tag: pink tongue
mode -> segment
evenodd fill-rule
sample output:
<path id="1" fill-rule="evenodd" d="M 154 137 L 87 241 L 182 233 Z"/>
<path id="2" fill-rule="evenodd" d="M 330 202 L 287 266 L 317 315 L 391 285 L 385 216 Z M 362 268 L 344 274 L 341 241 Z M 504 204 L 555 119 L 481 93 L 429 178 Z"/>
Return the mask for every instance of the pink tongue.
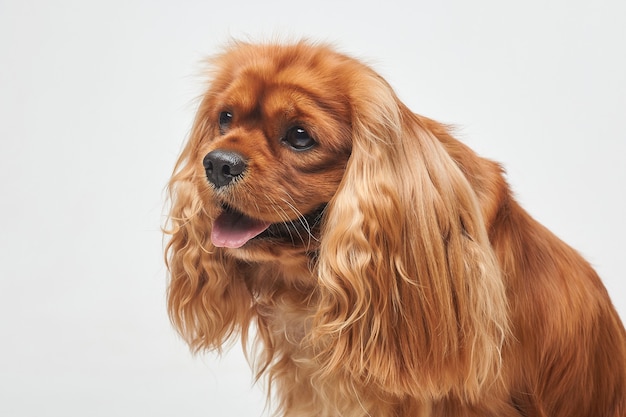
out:
<path id="1" fill-rule="evenodd" d="M 242 246 L 251 239 L 264 231 L 269 227 L 271 223 L 264 222 L 252 219 L 240 213 L 235 213 L 223 212 L 215 221 L 212 229 L 211 238 L 213 245 L 217 247 L 238 248 Z"/>

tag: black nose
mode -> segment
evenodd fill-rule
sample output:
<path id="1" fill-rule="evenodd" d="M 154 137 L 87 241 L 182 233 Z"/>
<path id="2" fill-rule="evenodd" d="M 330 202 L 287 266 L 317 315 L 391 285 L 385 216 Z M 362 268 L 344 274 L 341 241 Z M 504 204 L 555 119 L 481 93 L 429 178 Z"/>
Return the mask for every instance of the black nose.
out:
<path id="1" fill-rule="evenodd" d="M 207 154 L 203 160 L 203 165 L 205 169 L 208 180 L 218 188 L 228 185 L 236 178 L 242 176 L 246 168 L 246 162 L 243 156 L 233 151 L 223 150 L 218 149 Z"/>

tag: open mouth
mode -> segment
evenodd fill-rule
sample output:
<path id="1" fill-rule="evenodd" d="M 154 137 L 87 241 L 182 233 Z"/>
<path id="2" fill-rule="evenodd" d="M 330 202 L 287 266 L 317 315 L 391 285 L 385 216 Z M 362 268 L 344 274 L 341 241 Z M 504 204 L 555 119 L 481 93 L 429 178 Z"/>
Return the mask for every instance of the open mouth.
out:
<path id="1" fill-rule="evenodd" d="M 311 213 L 286 222 L 272 223 L 252 218 L 227 205 L 222 205 L 223 211 L 215 220 L 212 228 L 211 239 L 215 247 L 240 248 L 250 241 L 264 238 L 290 241 L 295 245 L 298 241 L 305 242 L 311 237 L 314 230 L 318 228 L 326 205 L 324 204 Z"/>

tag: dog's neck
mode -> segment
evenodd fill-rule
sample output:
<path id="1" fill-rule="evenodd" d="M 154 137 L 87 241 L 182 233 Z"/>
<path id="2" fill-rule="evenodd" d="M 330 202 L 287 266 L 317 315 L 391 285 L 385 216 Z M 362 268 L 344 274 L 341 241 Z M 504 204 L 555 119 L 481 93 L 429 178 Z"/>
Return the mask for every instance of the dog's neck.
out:
<path id="1" fill-rule="evenodd" d="M 278 253 L 266 254 L 262 257 L 257 255 L 253 258 L 249 258 L 241 261 L 241 269 L 244 273 L 244 279 L 249 290 L 256 299 L 283 291 L 295 291 L 310 295 L 317 285 L 314 281 L 316 256 L 315 252 L 307 252 L 302 249 L 291 248 L 282 250 Z"/>
<path id="2" fill-rule="evenodd" d="M 243 268 L 246 284 L 252 296 L 253 304 L 252 308 L 256 311 L 256 318 L 264 324 L 256 327 L 261 331 L 257 336 L 267 348 L 265 360 L 268 365 L 274 355 L 287 355 L 292 357 L 307 356 L 306 351 L 302 349 L 301 343 L 310 328 L 310 322 L 317 298 L 315 275 L 315 256 L 302 252 L 298 254 L 292 252 L 287 256 L 262 261 L 246 262 Z"/>

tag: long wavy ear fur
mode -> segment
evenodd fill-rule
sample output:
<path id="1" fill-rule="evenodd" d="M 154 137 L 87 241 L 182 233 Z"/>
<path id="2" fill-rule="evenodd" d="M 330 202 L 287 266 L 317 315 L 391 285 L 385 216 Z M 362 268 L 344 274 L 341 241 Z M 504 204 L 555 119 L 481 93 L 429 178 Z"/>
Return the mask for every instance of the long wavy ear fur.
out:
<path id="1" fill-rule="evenodd" d="M 170 274 L 167 298 L 170 319 L 178 331 L 193 350 L 212 349 L 220 350 L 223 343 L 240 330 L 244 344 L 251 315 L 251 299 L 244 282 L 239 275 L 236 261 L 225 256 L 220 248 L 215 248 L 210 241 L 213 213 L 209 213 L 208 194 L 204 195 L 201 190 L 209 191 L 204 183 L 205 179 L 200 168 L 201 157 L 198 153 L 198 145 L 206 130 L 205 122 L 210 119 L 205 115 L 208 104 L 206 97 L 199 108 L 190 138 L 178 161 L 168 188 L 171 206 L 167 233 L 171 236 L 166 248 L 166 261 Z"/>
<path id="2" fill-rule="evenodd" d="M 319 258 L 320 306 L 314 321 L 313 334 L 317 341 L 321 363 L 328 364 L 320 372 L 327 375 L 346 367 L 353 376 L 390 394 L 437 398 L 451 391 L 470 401 L 478 396 L 485 384 L 491 385 L 497 378 L 503 341 L 508 328 L 505 292 L 498 267 L 490 245 L 476 194 L 459 168 L 436 137 L 422 126 L 419 119 L 401 104 L 384 80 L 371 73 L 354 95 L 353 136 L 352 154 L 339 190 L 327 208 Z"/>

